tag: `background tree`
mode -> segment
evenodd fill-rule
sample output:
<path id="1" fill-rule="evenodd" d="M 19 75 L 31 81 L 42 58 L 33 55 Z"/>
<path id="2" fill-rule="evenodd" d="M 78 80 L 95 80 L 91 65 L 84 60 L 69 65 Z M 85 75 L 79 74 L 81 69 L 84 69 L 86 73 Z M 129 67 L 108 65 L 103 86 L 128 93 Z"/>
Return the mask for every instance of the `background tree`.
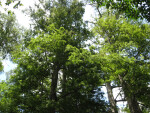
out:
<path id="1" fill-rule="evenodd" d="M 7 14 L 0 12 L 0 43 L 1 41 L 0 46 L 0 58 L 1 56 L 0 63 L 0 71 L 4 70 L 3 69 L 2 63 L 1 60 L 3 59 L 14 50 L 15 46 L 20 43 L 20 28 L 19 30 L 18 25 L 16 21 L 15 15 L 11 14 Z"/>

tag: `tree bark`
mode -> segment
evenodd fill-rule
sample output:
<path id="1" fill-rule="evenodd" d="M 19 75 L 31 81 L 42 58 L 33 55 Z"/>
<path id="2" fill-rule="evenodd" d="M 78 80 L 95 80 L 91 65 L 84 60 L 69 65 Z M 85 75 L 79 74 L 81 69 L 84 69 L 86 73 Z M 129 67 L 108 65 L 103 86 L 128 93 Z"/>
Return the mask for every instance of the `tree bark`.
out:
<path id="1" fill-rule="evenodd" d="M 124 93 L 126 100 L 127 98 L 127 102 L 129 106 L 129 108 L 131 113 L 142 113 L 142 112 L 136 99 L 134 95 L 133 93 L 132 95 L 131 91 L 129 95 L 128 92 L 129 90 L 130 92 L 130 88 L 128 84 L 124 81 L 122 76 L 120 74 L 119 77 Z"/>
<path id="2" fill-rule="evenodd" d="M 52 74 L 52 78 L 51 81 L 52 79 L 51 84 L 50 96 L 50 100 L 55 103 L 57 100 L 57 96 L 56 92 L 57 88 L 58 77 L 58 73 L 59 69 L 58 66 L 55 66 Z M 53 105 L 51 110 L 50 113 L 55 113 L 55 106 Z"/>
<path id="3" fill-rule="evenodd" d="M 113 95 L 112 88 L 110 82 L 107 82 L 106 85 L 107 92 L 109 101 L 111 108 L 112 113 L 118 113 L 118 112 L 115 100 Z"/>
<path id="4" fill-rule="evenodd" d="M 66 72 L 64 68 L 63 72 L 63 76 L 62 85 L 62 93 L 65 94 L 66 90 Z"/>

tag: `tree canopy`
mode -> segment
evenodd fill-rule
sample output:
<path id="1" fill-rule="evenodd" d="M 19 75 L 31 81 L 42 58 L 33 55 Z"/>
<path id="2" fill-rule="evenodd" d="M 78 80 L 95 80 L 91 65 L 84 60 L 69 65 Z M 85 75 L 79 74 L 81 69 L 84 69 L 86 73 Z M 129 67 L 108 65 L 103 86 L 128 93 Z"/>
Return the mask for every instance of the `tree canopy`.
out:
<path id="1" fill-rule="evenodd" d="M 149 23 L 150 21 L 150 4 L 148 0 L 92 0 L 90 1 L 97 2 L 98 6 L 106 6 L 106 8 L 110 8 L 115 9 L 121 13 L 125 13 L 126 16 L 130 18 L 138 19 L 139 18 L 143 19 L 145 18 Z"/>
<path id="2" fill-rule="evenodd" d="M 103 6 L 110 11 L 104 10 L 98 18 L 96 18 L 92 28 L 89 28 L 83 19 L 85 5 L 82 1 L 74 0 L 41 0 L 24 12 L 29 15 L 32 22 L 29 29 L 21 29 L 20 25 L 17 24 L 14 14 L 8 14 L 0 13 L 0 38 L 1 42 L 0 47 L 3 59 L 9 54 L 13 62 L 17 64 L 17 67 L 9 73 L 9 80 L 0 82 L 0 112 L 9 113 L 57 113 L 55 112 L 64 113 L 118 113 L 119 109 L 117 105 L 117 101 L 113 94 L 113 87 L 121 87 L 120 96 L 123 92 L 123 101 L 127 101 L 126 111 L 130 111 L 130 113 L 148 113 L 150 109 L 150 86 L 150 65 L 149 61 L 150 57 L 150 25 L 139 20 L 136 18 L 147 19 L 149 22 L 149 6 L 148 2 L 129 0 L 130 1 L 96 0 L 92 0 L 97 3 L 97 8 Z M 104 97 L 104 93 L 101 86 L 106 87 L 108 96 L 108 103 Z M 0 72 L 3 68 L 2 63 L 0 63 Z M 6 1 L 8 5 L 14 1 Z M 90 44 L 86 44 L 89 42 L 93 42 Z"/>

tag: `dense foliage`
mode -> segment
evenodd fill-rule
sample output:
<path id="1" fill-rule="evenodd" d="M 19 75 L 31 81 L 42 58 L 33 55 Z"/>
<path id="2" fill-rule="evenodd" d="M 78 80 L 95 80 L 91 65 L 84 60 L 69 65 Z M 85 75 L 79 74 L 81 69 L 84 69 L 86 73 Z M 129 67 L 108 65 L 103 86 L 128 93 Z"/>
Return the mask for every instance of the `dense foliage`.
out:
<path id="1" fill-rule="evenodd" d="M 104 6 L 109 9 L 110 8 L 114 9 L 121 13 L 125 13 L 126 16 L 130 18 L 138 19 L 139 18 L 143 19 L 145 18 L 149 23 L 150 21 L 150 4 L 149 0 L 92 0 L 90 1 L 97 2 L 98 6 L 100 7 Z"/>
<path id="2" fill-rule="evenodd" d="M 19 25 L 17 25 L 16 20 L 12 13 L 7 15 L 0 12 L 1 19 L 0 20 L 0 38 L 1 42 L 0 47 L 3 58 L 8 54 L 10 55 L 13 62 L 17 64 L 17 68 L 11 71 L 9 80 L 0 82 L 0 112 L 5 113 L 57 113 L 55 112 L 64 113 L 118 113 L 118 108 L 116 104 L 117 101 L 114 99 L 113 94 L 112 85 L 121 87 L 124 95 L 124 98 L 127 102 L 127 107 L 123 110 L 133 113 L 145 113 L 149 112 L 150 106 L 150 89 L 149 85 L 150 79 L 150 66 L 149 62 L 150 54 L 150 48 L 149 44 L 150 40 L 150 25 L 141 21 L 135 19 L 139 17 L 146 18 L 149 22 L 149 15 L 144 12 L 148 12 L 149 6 L 147 1 L 144 2 L 147 5 L 143 7 L 144 3 L 140 1 L 136 1 L 132 0 L 119 2 L 119 0 L 115 2 L 112 0 L 95 0 L 97 8 L 103 6 L 107 8 L 112 8 L 109 13 L 104 11 L 96 20 L 93 25 L 91 32 L 83 21 L 84 7 L 85 5 L 77 0 L 39 0 L 39 2 L 25 11 L 30 17 L 32 22 L 30 29 L 20 29 Z M 104 94 L 101 90 L 102 85 L 106 85 L 109 102 L 107 103 L 104 98 Z M 96 40 L 91 45 L 86 43 L 92 40 Z M 2 63 L 0 63 L 0 72 L 3 68 Z M 132 18 L 126 18 L 122 12 L 125 12 L 125 15 Z M 7 1 L 8 6 L 13 1 Z M 133 11 L 136 17 L 133 20 Z"/>

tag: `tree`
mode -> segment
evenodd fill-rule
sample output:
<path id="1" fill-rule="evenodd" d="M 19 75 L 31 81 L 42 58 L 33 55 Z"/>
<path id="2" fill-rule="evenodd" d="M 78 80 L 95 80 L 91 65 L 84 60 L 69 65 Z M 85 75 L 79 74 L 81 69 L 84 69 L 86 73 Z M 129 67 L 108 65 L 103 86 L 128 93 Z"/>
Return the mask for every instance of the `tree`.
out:
<path id="1" fill-rule="evenodd" d="M 39 1 L 40 3 L 41 4 L 36 6 L 39 7 L 37 11 L 33 9 L 30 9 L 31 15 L 32 18 L 35 23 L 34 27 L 35 31 L 35 35 L 36 34 L 42 31 L 47 32 L 49 32 L 46 27 L 51 24 L 53 23 L 56 28 L 64 27 L 65 29 L 66 30 L 71 31 L 71 38 L 73 35 L 73 38 L 68 40 L 67 39 L 67 44 L 71 44 L 72 45 L 80 48 L 84 44 L 80 43 L 88 38 L 89 31 L 87 30 L 86 29 L 81 19 L 84 12 L 84 9 L 82 8 L 83 4 L 79 2 L 75 1 L 72 1 L 60 0 L 57 2 L 53 1 L 47 1 L 43 3 L 42 1 Z M 51 93 L 51 100 L 56 100 L 56 93 L 57 81 L 58 77 L 55 77 L 58 76 L 58 72 L 62 67 L 66 61 L 68 59 L 66 59 L 67 54 L 64 54 L 62 50 L 61 52 L 57 53 L 60 55 L 58 55 L 59 63 L 56 63 L 55 67 L 54 67 L 56 71 L 55 75 L 54 74 L 52 78 Z M 61 55 L 64 56 L 64 57 L 63 61 L 60 61 Z M 64 81 L 66 79 L 65 76 L 63 77 Z M 57 68 L 57 64 L 59 64 L 59 65 Z M 65 70 L 65 67 L 63 67 L 64 69 L 62 70 Z M 82 26 L 83 24 L 83 28 Z"/>
<path id="2" fill-rule="evenodd" d="M 148 98 L 147 92 L 145 92 L 145 88 L 148 92 L 149 91 L 148 82 L 150 79 L 148 68 L 150 63 L 146 61 L 149 60 L 148 54 L 149 52 L 148 47 L 149 49 L 149 25 L 142 24 L 138 24 L 138 22 L 128 21 L 124 19 L 123 18 L 118 20 L 113 16 L 108 16 L 110 17 L 104 17 L 100 19 L 99 20 L 95 26 L 94 30 L 96 34 L 97 34 L 104 38 L 105 40 L 102 45 L 103 45 L 101 49 L 100 50 L 100 56 L 102 59 L 101 61 L 102 69 L 106 75 L 106 79 L 115 81 L 115 83 L 121 85 L 128 103 L 129 107 L 131 113 L 141 113 L 142 111 L 140 110 L 138 101 L 140 101 L 140 97 L 142 96 L 140 92 L 144 93 L 146 98 Z M 145 105 L 147 105 L 146 102 L 145 100 Z"/>
<path id="3" fill-rule="evenodd" d="M 3 13 L 0 12 L 0 43 L 1 41 L 0 46 L 0 57 L 1 57 L 0 62 L 0 71 L 4 70 L 3 69 L 2 63 L 1 60 L 4 58 L 13 51 L 15 47 L 19 42 L 20 44 L 20 33 L 19 35 L 20 29 L 18 28 L 18 24 L 17 24 L 15 16 L 11 14 L 7 14 Z"/>
<path id="4" fill-rule="evenodd" d="M 30 13 L 34 23 L 33 28 L 34 33 L 34 37 L 29 39 L 30 40 L 25 41 L 26 45 L 18 45 L 13 52 L 13 56 L 14 62 L 18 64 L 17 69 L 13 73 L 10 82 L 14 87 L 9 89 L 13 94 L 9 97 L 12 101 L 10 105 L 16 107 L 10 107 L 14 112 L 23 110 L 25 112 L 56 112 L 68 113 L 71 111 L 75 113 L 78 112 L 105 112 L 107 111 L 104 100 L 101 100 L 102 96 L 102 92 L 96 92 L 100 88 L 98 88 L 100 76 L 98 76 L 97 70 L 97 66 L 94 65 L 93 59 L 90 59 L 92 53 L 82 48 L 85 47 L 84 42 L 90 38 L 91 34 L 86 28 L 85 24 L 83 23 L 82 18 L 84 11 L 83 7 L 83 3 L 76 1 L 72 1 L 60 0 L 56 2 L 50 1 L 43 2 L 43 4 L 41 0 L 39 5 L 36 5 L 38 10 L 30 9 L 31 13 Z M 86 61 L 84 62 L 72 61 L 73 55 L 77 56 L 80 61 Z M 12 96 L 16 93 L 16 97 Z M 99 93 L 100 95 L 96 94 Z"/>
<path id="5" fill-rule="evenodd" d="M 91 0 L 96 3 L 96 8 L 98 11 L 100 17 L 103 17 L 103 12 L 102 12 L 98 9 L 102 7 L 102 8 L 102 9 L 107 8 L 109 10 L 108 14 L 113 15 L 109 13 L 112 13 L 116 15 L 116 19 L 120 18 L 118 17 L 123 17 L 123 15 L 129 19 L 131 19 L 129 20 L 136 23 L 135 21 L 131 20 L 132 19 L 136 19 L 140 18 L 141 19 L 146 19 L 149 23 L 149 5 L 148 1 L 142 1 L 138 0 L 134 1 L 135 0 L 128 1 L 124 1 L 116 0 L 118 1 L 108 0 L 104 1 L 100 0 Z M 144 91 L 144 88 L 142 92 L 149 92 L 147 87 L 145 88 L 146 90 Z M 115 101 L 116 100 L 112 101 L 109 102 L 113 103 L 110 105 L 114 105 Z M 109 95 L 112 93 L 108 94 L 109 97 L 113 98 L 113 95 Z M 107 83 L 108 85 L 106 85 L 106 88 L 109 84 L 109 87 L 110 85 L 108 81 Z M 111 92 L 111 87 L 109 88 L 110 90 L 109 92 Z M 138 23 L 139 19 L 137 22 Z M 105 6 L 103 7 L 101 6 Z M 113 100 L 112 98 L 111 100 Z"/>

